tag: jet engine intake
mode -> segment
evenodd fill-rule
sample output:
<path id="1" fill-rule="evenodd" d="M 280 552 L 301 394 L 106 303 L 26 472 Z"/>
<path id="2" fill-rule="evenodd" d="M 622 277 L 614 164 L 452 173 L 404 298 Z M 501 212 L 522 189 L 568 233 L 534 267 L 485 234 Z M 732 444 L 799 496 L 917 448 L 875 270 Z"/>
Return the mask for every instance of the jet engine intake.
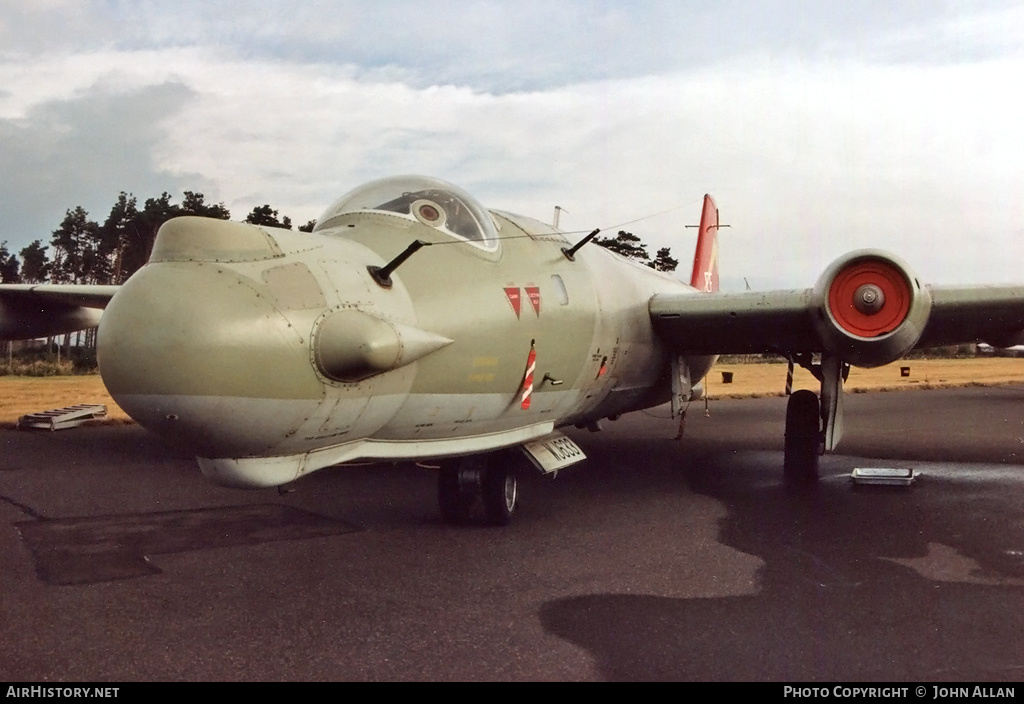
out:
<path id="1" fill-rule="evenodd" d="M 816 331 L 825 349 L 845 361 L 860 367 L 876 367 L 890 363 L 902 357 L 912 349 L 921 337 L 931 310 L 931 296 L 903 261 L 893 255 L 877 250 L 860 250 L 846 254 L 833 262 L 815 284 L 812 295 Z"/>

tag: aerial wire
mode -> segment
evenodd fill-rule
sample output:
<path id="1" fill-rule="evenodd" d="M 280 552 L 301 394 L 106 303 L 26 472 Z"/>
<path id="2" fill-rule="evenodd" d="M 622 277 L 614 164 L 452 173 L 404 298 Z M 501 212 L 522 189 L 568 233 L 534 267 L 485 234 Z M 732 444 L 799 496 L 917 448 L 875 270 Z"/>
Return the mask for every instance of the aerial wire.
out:
<path id="1" fill-rule="evenodd" d="M 665 215 L 693 205 L 699 201 L 691 201 L 660 211 L 656 212 L 614 225 L 597 228 L 601 231 L 616 230 L 640 222 Z M 559 230 L 547 233 L 502 236 L 498 236 L 495 241 L 502 241 L 520 239 L 538 239 L 549 237 L 572 235 L 584 235 L 593 231 L 585 228 L 585 230 L 569 230 L 563 231 Z M 436 242 L 424 242 L 423 246 L 434 246 L 456 244 L 473 244 L 469 239 L 458 238 L 450 241 Z"/>

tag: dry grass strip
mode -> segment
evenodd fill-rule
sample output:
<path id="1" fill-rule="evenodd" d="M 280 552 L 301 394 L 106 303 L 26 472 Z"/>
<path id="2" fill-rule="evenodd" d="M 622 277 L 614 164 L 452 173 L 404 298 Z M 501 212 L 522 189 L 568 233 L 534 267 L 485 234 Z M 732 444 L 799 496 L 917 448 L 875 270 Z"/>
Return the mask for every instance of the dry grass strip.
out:
<path id="1" fill-rule="evenodd" d="M 127 423 L 132 422 L 125 412 L 117 406 L 107 391 L 98 375 L 37 377 L 0 376 L 0 427 L 13 428 L 22 415 L 85 403 L 106 405 L 108 413 L 107 424 Z"/>
<path id="2" fill-rule="evenodd" d="M 1024 359 L 1006 358 L 904 360 L 874 369 L 853 368 L 846 384 L 846 390 L 854 393 L 1004 384 L 1024 381 Z M 105 404 L 108 409 L 108 424 L 131 423 L 129 417 L 114 403 L 98 375 L 55 377 L 0 377 L 0 427 L 13 428 L 21 415 L 83 403 Z M 719 364 L 708 374 L 706 387 L 709 398 L 741 398 L 785 395 L 786 363 L 760 364 Z M 818 384 L 809 372 L 797 366 L 794 377 L 794 389 L 818 390 Z M 732 383 L 723 383 L 723 372 L 732 374 Z M 903 377 L 902 368 L 908 369 L 908 375 Z"/>
<path id="3" fill-rule="evenodd" d="M 1024 358 L 996 358 L 903 360 L 873 369 L 852 368 L 845 387 L 848 392 L 889 391 L 943 388 L 983 385 L 997 385 L 1024 381 Z M 709 398 L 734 398 L 784 395 L 787 366 L 785 362 L 775 363 L 739 365 L 718 364 L 707 377 L 706 387 Z M 793 389 L 819 390 L 819 384 L 809 372 L 797 366 L 794 375 Z M 732 372 L 732 383 L 723 383 L 723 372 Z"/>

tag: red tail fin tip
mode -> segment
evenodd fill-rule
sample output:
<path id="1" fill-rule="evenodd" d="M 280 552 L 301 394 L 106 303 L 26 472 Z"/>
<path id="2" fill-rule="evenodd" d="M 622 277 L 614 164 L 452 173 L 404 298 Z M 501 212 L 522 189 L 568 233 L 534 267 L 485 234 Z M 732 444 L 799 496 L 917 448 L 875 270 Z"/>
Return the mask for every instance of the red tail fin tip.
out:
<path id="1" fill-rule="evenodd" d="M 710 195 L 705 195 L 695 251 L 691 281 L 691 286 L 705 292 L 716 292 L 719 287 L 718 260 L 718 247 L 717 238 L 719 226 L 719 216 L 717 206 Z"/>

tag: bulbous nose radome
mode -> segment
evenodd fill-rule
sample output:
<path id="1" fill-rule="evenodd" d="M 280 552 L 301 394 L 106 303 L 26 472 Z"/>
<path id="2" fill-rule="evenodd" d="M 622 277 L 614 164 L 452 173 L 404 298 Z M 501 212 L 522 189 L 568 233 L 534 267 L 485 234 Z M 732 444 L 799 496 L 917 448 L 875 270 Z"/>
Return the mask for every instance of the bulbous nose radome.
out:
<path id="1" fill-rule="evenodd" d="M 322 394 L 322 386 L 309 362 L 309 325 L 304 333 L 276 308 L 259 284 L 223 259 L 257 261 L 275 257 L 273 242 L 256 227 L 188 217 L 161 230 L 150 263 L 137 272 L 112 299 L 103 316 L 98 335 L 98 352 L 103 380 L 116 402 L 141 424 L 206 456 L 241 456 L 265 452 L 293 432 Z"/>

